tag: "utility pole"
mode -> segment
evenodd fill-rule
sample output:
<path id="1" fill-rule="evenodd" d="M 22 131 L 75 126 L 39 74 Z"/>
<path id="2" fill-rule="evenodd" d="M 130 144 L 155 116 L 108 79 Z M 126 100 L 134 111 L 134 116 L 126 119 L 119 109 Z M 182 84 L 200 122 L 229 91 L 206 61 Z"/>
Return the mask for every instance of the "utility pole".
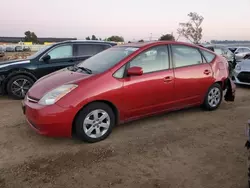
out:
<path id="1" fill-rule="evenodd" d="M 150 42 L 152 39 L 152 33 L 150 33 Z"/>

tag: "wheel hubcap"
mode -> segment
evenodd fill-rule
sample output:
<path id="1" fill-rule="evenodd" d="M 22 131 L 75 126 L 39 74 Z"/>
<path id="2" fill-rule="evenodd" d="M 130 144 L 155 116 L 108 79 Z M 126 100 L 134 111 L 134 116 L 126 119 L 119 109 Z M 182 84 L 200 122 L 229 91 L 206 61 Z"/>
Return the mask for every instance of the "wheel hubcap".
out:
<path id="1" fill-rule="evenodd" d="M 214 88 L 212 89 L 211 89 L 208 95 L 208 102 L 211 107 L 216 107 L 219 103 L 221 99 L 221 93 L 219 89 L 220 88 Z"/>
<path id="2" fill-rule="evenodd" d="M 83 129 L 86 135 L 92 138 L 98 138 L 104 135 L 108 130 L 110 126 L 110 118 L 107 112 L 103 110 L 99 109 L 98 109 L 89 113 L 86 117 L 83 123 Z"/>
<path id="3" fill-rule="evenodd" d="M 26 93 L 27 93 L 31 86 L 31 82 L 26 79 L 19 79 L 17 80 L 16 80 L 12 83 L 11 88 L 12 93 L 17 96 L 21 97 L 25 97 Z"/>

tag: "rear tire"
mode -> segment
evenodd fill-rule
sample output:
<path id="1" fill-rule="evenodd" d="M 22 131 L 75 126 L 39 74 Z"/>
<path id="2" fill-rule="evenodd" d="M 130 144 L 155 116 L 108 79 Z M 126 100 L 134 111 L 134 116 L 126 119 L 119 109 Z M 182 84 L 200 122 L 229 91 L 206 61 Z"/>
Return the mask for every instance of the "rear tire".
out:
<path id="1" fill-rule="evenodd" d="M 12 98 L 17 99 L 24 99 L 25 96 L 28 91 L 32 86 L 34 84 L 34 80 L 27 76 L 23 75 L 16 75 L 18 76 L 13 76 L 7 83 L 7 92 Z"/>
<path id="2" fill-rule="evenodd" d="M 216 110 L 220 105 L 222 100 L 223 94 L 222 88 L 220 84 L 216 83 L 212 85 L 209 89 L 204 100 L 203 106 L 205 110 L 210 110 L 208 111 Z"/>
<path id="3" fill-rule="evenodd" d="M 81 110 L 77 116 L 75 120 L 75 129 L 77 138 L 85 142 L 92 143 L 98 142 L 105 139 L 110 135 L 115 124 L 115 116 L 113 111 L 107 104 L 100 102 L 95 102 L 93 103 L 88 105 Z"/>

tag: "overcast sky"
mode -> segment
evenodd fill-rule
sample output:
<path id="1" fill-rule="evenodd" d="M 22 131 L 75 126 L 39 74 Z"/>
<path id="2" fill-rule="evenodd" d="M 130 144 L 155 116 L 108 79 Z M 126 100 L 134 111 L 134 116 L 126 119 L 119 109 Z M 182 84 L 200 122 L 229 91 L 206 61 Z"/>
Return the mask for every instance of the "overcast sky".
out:
<path id="1" fill-rule="evenodd" d="M 243 40 L 250 40 L 250 0 L 151 0 L 59 0 L 1 0 L 0 23 L 0 36 L 23 36 L 24 31 L 29 30 L 34 31 L 38 37 L 76 37 L 83 40 L 86 36 L 94 34 L 98 37 L 104 38 L 113 35 L 120 35 L 124 37 L 126 41 L 135 39 L 138 40 L 142 38 L 148 39 L 151 32 L 154 37 L 159 37 L 161 34 L 173 32 L 177 38 L 176 32 L 179 22 L 184 22 L 188 19 L 187 14 L 192 11 L 200 14 L 204 17 L 203 28 L 203 40 L 219 39 L 222 40 L 228 39 Z"/>

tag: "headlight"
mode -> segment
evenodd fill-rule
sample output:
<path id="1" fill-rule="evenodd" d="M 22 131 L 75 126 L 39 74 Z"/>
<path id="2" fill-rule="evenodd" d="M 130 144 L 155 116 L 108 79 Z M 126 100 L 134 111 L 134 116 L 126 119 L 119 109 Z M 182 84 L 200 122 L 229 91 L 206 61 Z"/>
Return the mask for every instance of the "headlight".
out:
<path id="1" fill-rule="evenodd" d="M 54 104 L 60 99 L 67 94 L 77 87 L 77 85 L 73 84 L 69 84 L 67 85 L 63 85 L 55 89 L 50 91 L 47 93 L 40 99 L 39 104 L 44 105 L 50 105 Z"/>
<path id="2" fill-rule="evenodd" d="M 241 66 L 237 64 L 235 68 L 235 70 L 241 70 Z"/>

